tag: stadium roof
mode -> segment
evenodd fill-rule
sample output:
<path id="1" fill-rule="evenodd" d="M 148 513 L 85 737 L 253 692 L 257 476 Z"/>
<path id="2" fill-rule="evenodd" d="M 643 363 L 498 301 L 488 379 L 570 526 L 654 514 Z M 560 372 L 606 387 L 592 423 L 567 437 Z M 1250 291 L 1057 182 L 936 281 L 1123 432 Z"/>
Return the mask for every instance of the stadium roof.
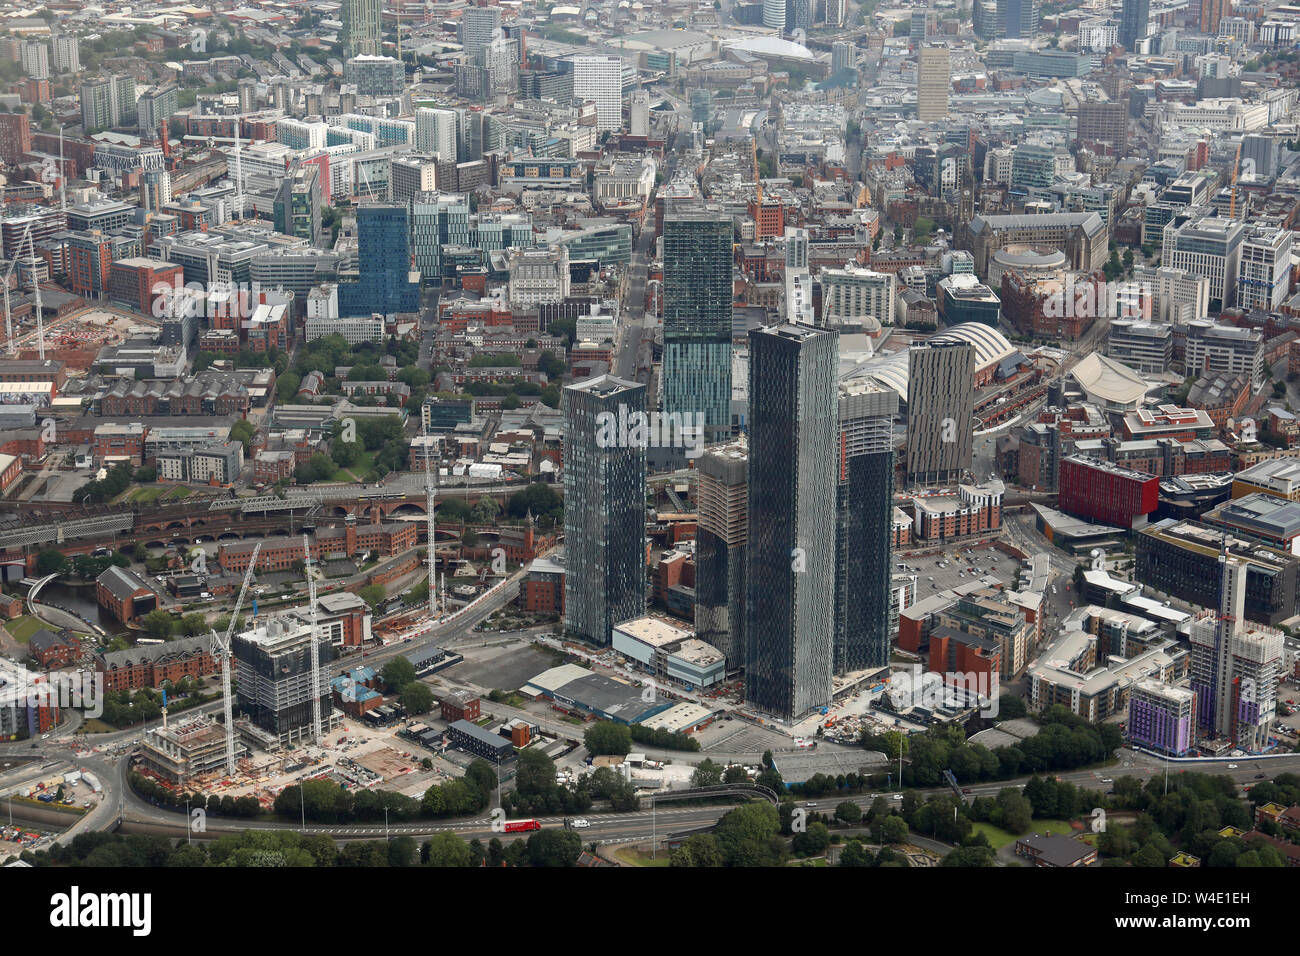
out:
<path id="1" fill-rule="evenodd" d="M 996 329 L 980 322 L 972 321 L 959 324 L 928 339 L 929 343 L 966 342 L 973 346 L 975 356 L 975 367 L 977 371 L 1016 355 L 1018 350 Z M 909 349 L 873 356 L 842 375 L 841 379 L 870 378 L 896 391 L 903 401 L 907 400 L 909 373 Z"/>
<path id="2" fill-rule="evenodd" d="M 810 49 L 803 45 L 772 36 L 757 36 L 724 43 L 724 48 L 741 50 L 762 57 L 775 57 L 787 59 L 814 60 L 815 56 Z"/>
<path id="3" fill-rule="evenodd" d="M 1088 354 L 1074 367 L 1071 374 L 1091 401 L 1098 401 L 1108 406 L 1135 409 L 1150 387 L 1138 373 L 1119 362 L 1094 352 Z"/>

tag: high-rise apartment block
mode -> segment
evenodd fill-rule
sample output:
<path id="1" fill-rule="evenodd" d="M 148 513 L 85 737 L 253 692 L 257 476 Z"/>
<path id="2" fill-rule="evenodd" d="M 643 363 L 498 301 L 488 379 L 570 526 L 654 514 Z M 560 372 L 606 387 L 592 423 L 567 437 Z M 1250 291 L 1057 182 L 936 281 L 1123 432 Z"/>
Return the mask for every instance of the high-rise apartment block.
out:
<path id="1" fill-rule="evenodd" d="M 564 387 L 562 397 L 565 512 L 565 628 L 568 633 L 605 647 L 610 643 L 613 625 L 645 614 L 646 605 L 646 449 L 633 428 L 647 413 L 646 386 L 606 375 Z"/>
<path id="2" fill-rule="evenodd" d="M 970 470 L 973 451 L 972 431 L 974 378 L 974 351 L 970 344 L 962 342 L 916 344 L 910 349 L 908 386 L 906 480 L 909 485 L 933 485 L 957 482 Z"/>
<path id="3" fill-rule="evenodd" d="M 934 122 L 947 118 L 951 80 L 950 51 L 944 46 L 925 46 L 918 51 L 917 118 L 924 122 Z"/>
<path id="4" fill-rule="evenodd" d="M 663 296 L 664 355 L 663 366 L 663 410 L 704 429 L 707 440 L 718 441 L 731 433 L 732 305 L 732 218 L 719 206 L 696 204 L 673 204 L 665 214 L 663 229 L 664 287 Z"/>
<path id="5" fill-rule="evenodd" d="M 696 461 L 698 522 L 695 550 L 695 620 L 696 636 L 718 648 L 726 656 L 728 672 L 742 669 L 745 661 L 745 553 L 748 530 L 747 444 L 743 440 L 710 449 Z"/>
<path id="6" fill-rule="evenodd" d="M 836 472 L 838 336 L 832 332 L 786 324 L 750 332 L 749 399 L 749 528 L 746 545 L 746 701 L 753 709 L 791 721 L 829 703 L 832 694 L 836 523 Z"/>
<path id="7" fill-rule="evenodd" d="M 839 384 L 839 411 L 837 452 L 835 592 L 834 673 L 841 674 L 888 666 L 894 466 L 893 423 L 898 410 L 898 394 L 893 389 L 861 378 Z"/>

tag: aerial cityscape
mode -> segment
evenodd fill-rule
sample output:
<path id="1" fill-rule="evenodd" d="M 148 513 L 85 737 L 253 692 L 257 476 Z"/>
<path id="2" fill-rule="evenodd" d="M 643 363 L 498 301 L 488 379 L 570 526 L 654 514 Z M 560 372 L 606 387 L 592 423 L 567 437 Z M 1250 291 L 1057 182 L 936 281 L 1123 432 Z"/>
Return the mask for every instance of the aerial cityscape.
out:
<path id="1" fill-rule="evenodd" d="M 200 5 L 76 0 L 0 3 L 0 868 L 15 884 L 68 869 L 147 867 L 845 868 L 1161 868 L 1164 887 L 1207 885 L 1173 869 L 1300 867 L 1300 225 L 1300 5 L 1261 0 L 222 0 Z M 109 926 L 63 877 L 52 926 Z M 1249 928 L 1233 899 L 1214 899 L 1203 927 Z"/>

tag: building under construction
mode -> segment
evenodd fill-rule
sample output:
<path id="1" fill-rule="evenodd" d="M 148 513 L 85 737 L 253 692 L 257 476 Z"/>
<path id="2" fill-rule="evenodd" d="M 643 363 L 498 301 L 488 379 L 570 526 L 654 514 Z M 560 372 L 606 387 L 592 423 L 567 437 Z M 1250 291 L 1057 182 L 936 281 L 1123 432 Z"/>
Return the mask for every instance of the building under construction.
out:
<path id="1" fill-rule="evenodd" d="M 275 737 L 283 746 L 308 742 L 312 736 L 313 706 L 311 643 L 312 627 L 293 618 L 269 617 L 233 640 L 237 705 L 255 726 Z M 328 681 L 323 677 L 334 654 L 330 643 L 322 641 L 319 647 L 321 665 L 314 693 L 320 704 L 322 732 L 328 733 L 342 717 L 334 711 Z"/>
<path id="2" fill-rule="evenodd" d="M 162 727 L 154 728 L 145 732 L 140 753 L 140 768 L 161 778 L 179 789 L 191 785 L 198 776 L 212 772 L 224 773 L 226 760 L 226 735 L 222 725 L 206 715 L 196 715 Z M 248 749 L 241 743 L 236 743 L 237 760 L 248 756 Z"/>

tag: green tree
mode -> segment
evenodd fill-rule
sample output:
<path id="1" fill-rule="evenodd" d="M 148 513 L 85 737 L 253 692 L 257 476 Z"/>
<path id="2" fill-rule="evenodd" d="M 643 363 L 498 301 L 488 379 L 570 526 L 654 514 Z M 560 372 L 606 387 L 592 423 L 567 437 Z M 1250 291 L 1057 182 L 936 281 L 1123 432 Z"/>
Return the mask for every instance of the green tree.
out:
<path id="1" fill-rule="evenodd" d="M 589 726 L 584 733 L 584 742 L 587 750 L 592 756 L 610 755 L 625 756 L 630 752 L 632 743 L 630 731 L 627 725 L 616 723 L 612 721 L 597 721 Z"/>
<path id="2" fill-rule="evenodd" d="M 862 820 L 862 813 L 861 809 L 857 804 L 850 801 L 845 801 L 836 806 L 835 813 L 835 818 L 849 825 L 856 825 Z"/>
<path id="3" fill-rule="evenodd" d="M 437 867 L 467 867 L 472 865 L 472 859 L 469 847 L 465 840 L 456 833 L 445 832 L 433 835 L 424 845 L 422 855 L 427 865 Z"/>
<path id="4" fill-rule="evenodd" d="M 697 767 L 692 776 L 691 786 L 696 787 L 708 787 L 721 785 L 722 781 L 723 767 L 710 759 L 706 758 Z"/>
<path id="5" fill-rule="evenodd" d="M 881 836 L 884 843 L 893 844 L 903 843 L 907 837 L 909 829 L 906 822 L 901 816 L 891 815 L 883 819 Z"/>
<path id="6" fill-rule="evenodd" d="M 432 691 L 424 684 L 414 680 L 402 690 L 399 696 L 399 700 L 404 710 L 411 715 L 417 715 L 429 712 L 434 704 L 434 697 Z"/>
<path id="7" fill-rule="evenodd" d="M 254 425 L 246 419 L 241 418 L 235 421 L 230 430 L 230 439 L 234 441 L 238 441 L 243 444 L 245 453 L 247 456 L 250 447 L 251 441 L 256 434 L 256 429 Z"/>
<path id="8" fill-rule="evenodd" d="M 812 856 L 824 853 L 830 844 L 830 836 L 828 827 L 819 820 L 810 824 L 804 832 L 795 834 L 792 843 L 793 850 L 801 856 Z"/>
<path id="9" fill-rule="evenodd" d="M 385 663 L 381 671 L 381 676 L 385 684 L 395 691 L 399 692 L 416 678 L 415 668 L 404 656 L 397 656 Z"/>
<path id="10" fill-rule="evenodd" d="M 582 850 L 581 836 L 574 832 L 551 828 L 536 832 L 527 841 L 528 858 L 532 865 L 538 867 L 571 867 L 575 865 Z"/>
<path id="11" fill-rule="evenodd" d="M 145 630 L 151 638 L 160 639 L 168 639 L 173 633 L 174 619 L 170 613 L 160 608 L 156 608 L 143 617 L 142 623 Z"/>
<path id="12" fill-rule="evenodd" d="M 42 576 L 63 572 L 67 565 L 67 560 L 63 554 L 56 550 L 48 549 L 39 553 L 36 563 L 36 571 Z"/>
<path id="13" fill-rule="evenodd" d="M 357 593 L 372 609 L 385 599 L 385 592 L 383 587 L 379 585 L 366 585 L 359 589 Z"/>

